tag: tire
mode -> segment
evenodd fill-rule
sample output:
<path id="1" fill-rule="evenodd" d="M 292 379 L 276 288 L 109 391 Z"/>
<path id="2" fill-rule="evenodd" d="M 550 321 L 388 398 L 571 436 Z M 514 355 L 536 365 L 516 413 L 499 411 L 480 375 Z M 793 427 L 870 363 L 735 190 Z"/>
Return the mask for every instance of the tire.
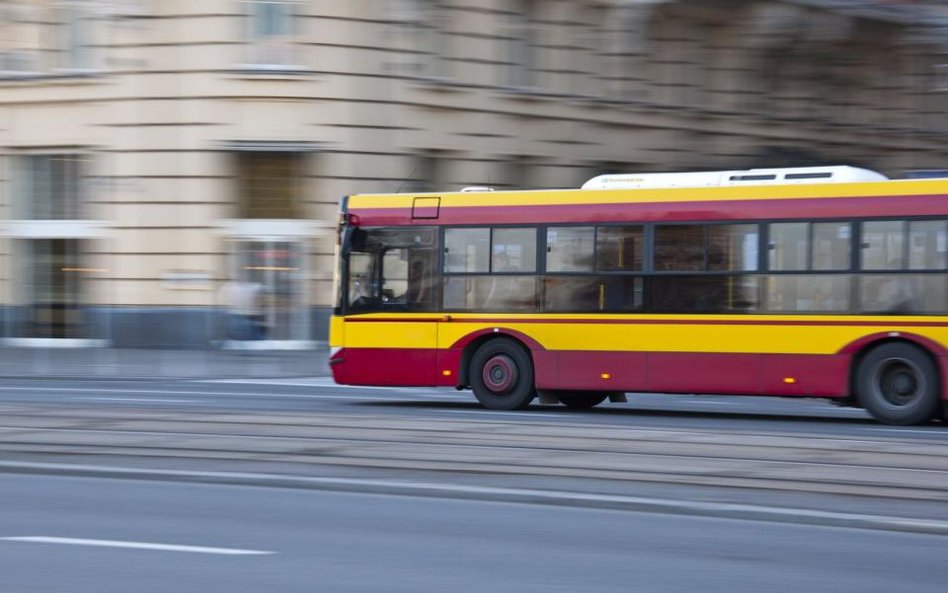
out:
<path id="1" fill-rule="evenodd" d="M 918 347 L 904 343 L 889 343 L 877 347 L 870 351 L 857 367 L 856 390 L 859 404 L 881 423 L 896 425 L 912 425 L 925 423 L 933 419 L 938 412 L 941 404 L 939 375 L 930 357 Z"/>
<path id="2" fill-rule="evenodd" d="M 607 399 L 609 395 L 608 393 L 587 391 L 569 391 L 565 390 L 557 392 L 560 402 L 567 407 L 571 409 L 580 410 L 593 408 Z"/>
<path id="3" fill-rule="evenodd" d="M 508 338 L 495 338 L 480 346 L 471 359 L 469 376 L 472 389 L 477 399 L 484 407 L 494 410 L 513 410 L 526 408 L 536 395 L 533 366 L 530 354 L 517 342 Z"/>

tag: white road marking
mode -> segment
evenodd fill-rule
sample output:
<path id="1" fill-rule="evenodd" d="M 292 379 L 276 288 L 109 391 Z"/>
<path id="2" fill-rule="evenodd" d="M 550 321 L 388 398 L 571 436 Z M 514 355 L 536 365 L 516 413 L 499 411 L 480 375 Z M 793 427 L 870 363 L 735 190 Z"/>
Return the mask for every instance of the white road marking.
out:
<path id="1" fill-rule="evenodd" d="M 43 536 L 25 536 L 21 537 L 2 537 L 0 540 L 19 542 L 91 546 L 151 550 L 210 554 L 227 555 L 266 555 L 275 554 L 275 552 L 267 551 L 182 545 L 176 545 L 142 542 L 92 539 L 53 537 Z"/>
<path id="2" fill-rule="evenodd" d="M 146 470 L 116 467 L 0 462 L 0 466 L 7 466 L 82 469 L 88 472 L 105 471 L 111 474 L 172 476 L 213 480 L 216 484 L 247 485 L 255 487 L 266 484 L 375 495 L 401 495 L 498 502 L 508 502 L 620 511 L 645 512 L 810 525 L 822 528 L 837 527 L 916 533 L 948 536 L 948 521 L 886 515 L 876 515 L 735 503 L 693 501 L 567 491 L 526 489 L 423 482 L 333 477 L 315 477 L 233 472 L 206 472 L 175 470 Z M 223 552 L 211 551 L 221 549 L 101 540 L 82 540 L 66 538 L 30 537 L 26 538 L 0 538 L 0 540 L 32 541 L 86 545 L 115 545 L 184 551 L 235 554 L 276 554 L 272 552 L 227 549 Z"/>
<path id="3" fill-rule="evenodd" d="M 0 391 L 17 392 L 40 392 L 52 394 L 66 394 L 89 393 L 102 394 L 106 393 L 123 394 L 185 395 L 193 396 L 261 397 L 268 398 L 297 399 L 327 399 L 372 400 L 387 401 L 392 398 L 375 398 L 360 396 L 310 394 L 288 394 L 268 392 L 235 392 L 186 390 L 140 389 L 112 389 L 37 387 L 0 387 Z M 388 392 L 409 393 L 413 396 L 439 399 L 453 396 L 454 392 L 446 390 L 440 394 L 418 392 L 411 388 L 364 388 L 378 391 L 383 390 Z"/>
<path id="4" fill-rule="evenodd" d="M 149 402 L 172 403 L 196 403 L 201 400 L 173 399 L 149 398 L 136 398 L 114 397 L 79 397 L 78 400 L 85 401 L 101 401 L 124 402 Z"/>

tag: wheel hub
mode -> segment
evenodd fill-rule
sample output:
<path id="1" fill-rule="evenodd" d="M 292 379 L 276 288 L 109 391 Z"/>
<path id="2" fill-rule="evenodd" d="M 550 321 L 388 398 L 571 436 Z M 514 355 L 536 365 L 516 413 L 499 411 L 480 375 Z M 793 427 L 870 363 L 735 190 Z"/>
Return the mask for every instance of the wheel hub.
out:
<path id="1" fill-rule="evenodd" d="M 519 375 L 516 364 L 511 358 L 502 354 L 490 358 L 484 366 L 482 376 L 485 386 L 492 392 L 499 395 L 505 394 L 511 391 L 518 381 Z"/>
<path id="2" fill-rule="evenodd" d="M 916 398 L 920 391 L 919 377 L 914 367 L 900 360 L 891 360 L 880 369 L 878 384 L 882 396 L 891 404 L 902 406 L 909 404 Z"/>

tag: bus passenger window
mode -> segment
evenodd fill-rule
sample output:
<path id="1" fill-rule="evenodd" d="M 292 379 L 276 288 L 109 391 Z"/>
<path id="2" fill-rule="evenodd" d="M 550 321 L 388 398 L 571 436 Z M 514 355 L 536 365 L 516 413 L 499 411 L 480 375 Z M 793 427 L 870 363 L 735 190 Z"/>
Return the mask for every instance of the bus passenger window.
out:
<path id="1" fill-rule="evenodd" d="M 847 222 L 831 222 L 827 223 L 812 223 L 812 270 L 847 270 L 850 266 L 850 255 L 851 225 Z"/>
<path id="2" fill-rule="evenodd" d="M 642 226 L 631 226 L 627 227 L 597 227 L 596 237 L 597 271 L 639 271 L 643 270 L 644 236 L 644 230 Z"/>
<path id="3" fill-rule="evenodd" d="M 808 253 L 808 223 L 778 223 L 769 225 L 769 269 L 779 271 L 804 270 L 808 269 L 807 261 Z"/>
<path id="4" fill-rule="evenodd" d="M 491 262 L 491 272 L 509 272 L 532 273 L 536 272 L 536 228 L 497 228 L 493 230 L 491 251 L 492 255 Z"/>
<path id="5" fill-rule="evenodd" d="M 486 228 L 456 228 L 445 230 L 445 246 L 444 271 L 448 273 L 485 273 L 489 271 L 490 229 Z"/>
<path id="6" fill-rule="evenodd" d="M 547 231 L 547 258 L 546 269 L 550 272 L 589 272 L 593 270 L 594 248 L 594 227 L 550 227 Z"/>
<path id="7" fill-rule="evenodd" d="M 915 270 L 945 270 L 948 266 L 948 221 L 910 221 L 909 226 L 909 268 Z"/>
<path id="8" fill-rule="evenodd" d="M 941 274 L 879 274 L 860 276 L 860 311 L 869 314 L 943 314 L 948 312 L 948 276 Z"/>
<path id="9" fill-rule="evenodd" d="M 704 225 L 657 225 L 655 229 L 655 250 L 654 259 L 656 271 L 704 271 L 705 264 Z"/>
<path id="10" fill-rule="evenodd" d="M 544 279 L 544 294 L 543 310 L 553 312 L 624 312 L 641 311 L 643 302 L 643 282 L 641 277 L 611 275 L 597 277 L 575 276 L 549 276 Z"/>
<path id="11" fill-rule="evenodd" d="M 759 237 L 757 225 L 751 224 L 735 225 L 717 224 L 708 226 L 708 270 L 715 271 L 756 271 L 758 267 Z"/>
<path id="12" fill-rule="evenodd" d="M 775 312 L 845 312 L 850 310 L 850 296 L 851 276 L 834 274 L 811 274 L 807 275 L 776 275 L 767 278 L 767 310 Z"/>
<path id="13" fill-rule="evenodd" d="M 862 223 L 861 267 L 865 270 L 894 270 L 904 268 L 904 263 L 905 223 L 901 221 L 874 221 Z"/>
<path id="14" fill-rule="evenodd" d="M 443 297 L 445 310 L 482 310 L 524 312 L 533 312 L 537 310 L 537 276 L 497 275 L 478 275 L 474 276 L 445 276 Z"/>

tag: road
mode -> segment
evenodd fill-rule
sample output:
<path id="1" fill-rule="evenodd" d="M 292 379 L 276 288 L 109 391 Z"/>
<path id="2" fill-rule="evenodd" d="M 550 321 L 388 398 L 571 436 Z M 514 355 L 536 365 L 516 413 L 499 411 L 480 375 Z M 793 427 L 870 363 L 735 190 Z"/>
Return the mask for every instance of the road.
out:
<path id="1" fill-rule="evenodd" d="M 944 591 L 943 559 L 946 539 L 940 536 L 542 506 L 259 488 L 55 477 L 5 476 L 0 494 L 0 560 L 4 592 L 142 593 L 174 591 L 237 592 L 381 591 L 399 593 L 489 591 L 548 592 L 648 591 L 652 593 L 689 591 L 926 592 Z"/>
<path id="2" fill-rule="evenodd" d="M 6 591 L 108 591 L 227 590 L 425 591 L 429 590 L 614 591 L 636 585 L 647 591 L 786 590 L 827 591 L 942 590 L 939 563 L 948 538 L 948 431 L 943 424 L 894 428 L 876 424 L 862 412 L 816 401 L 761 398 L 636 395 L 628 403 L 582 412 L 537 404 L 527 411 L 495 412 L 478 408 L 470 394 L 448 390 L 345 388 L 318 378 L 256 381 L 127 381 L 7 380 L 0 386 L 0 561 Z"/>

